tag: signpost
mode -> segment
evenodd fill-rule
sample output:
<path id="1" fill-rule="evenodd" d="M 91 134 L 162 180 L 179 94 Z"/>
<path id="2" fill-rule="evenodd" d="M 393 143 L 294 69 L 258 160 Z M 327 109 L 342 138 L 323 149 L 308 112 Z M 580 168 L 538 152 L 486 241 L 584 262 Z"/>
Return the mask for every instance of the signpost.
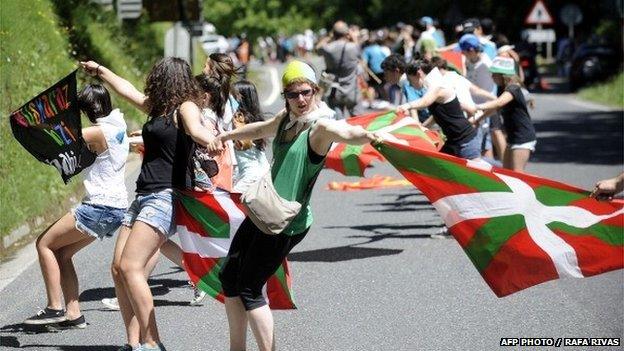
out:
<path id="1" fill-rule="evenodd" d="M 127 19 L 135 19 L 141 16 L 142 8 L 142 0 L 117 0 L 117 15 L 120 20 Z"/>
<path id="2" fill-rule="evenodd" d="M 165 37 L 165 56 L 178 57 L 183 59 L 190 63 L 192 62 L 191 59 L 192 52 L 191 49 L 191 37 L 187 29 L 183 26 L 181 22 L 175 22 L 174 26 L 167 31 Z"/>
<path id="3" fill-rule="evenodd" d="M 550 25 L 554 24 L 554 20 L 543 0 L 536 0 L 534 3 L 525 19 L 525 25 L 536 25 L 536 30 L 529 32 L 529 42 L 547 43 L 547 60 L 552 61 L 552 44 L 556 39 L 554 30 L 550 29 L 546 30 L 542 30 L 542 25 Z M 534 40 L 530 40 L 532 36 Z"/>
<path id="4" fill-rule="evenodd" d="M 569 30 L 569 37 L 571 40 L 574 36 L 574 26 L 582 22 L 583 18 L 582 12 L 578 6 L 574 4 L 567 4 L 561 9 L 560 16 L 561 21 L 567 25 Z"/>

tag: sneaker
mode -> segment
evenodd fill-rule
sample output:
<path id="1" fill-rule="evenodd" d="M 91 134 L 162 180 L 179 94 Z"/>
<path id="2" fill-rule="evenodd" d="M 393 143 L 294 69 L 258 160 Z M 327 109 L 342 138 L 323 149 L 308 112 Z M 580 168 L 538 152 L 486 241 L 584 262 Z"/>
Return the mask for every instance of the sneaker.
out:
<path id="1" fill-rule="evenodd" d="M 161 342 L 158 342 L 154 347 L 150 346 L 147 344 L 143 344 L 135 351 L 166 351 L 165 347 L 164 346 Z"/>
<path id="2" fill-rule="evenodd" d="M 62 322 L 66 320 L 65 313 L 64 309 L 58 310 L 47 308 L 41 310 L 35 315 L 25 320 L 22 324 L 29 325 L 41 325 L 52 324 Z"/>
<path id="3" fill-rule="evenodd" d="M 192 306 L 198 306 L 202 305 L 202 301 L 204 300 L 207 295 L 203 290 L 196 288 L 198 287 L 193 287 L 194 295 L 192 299 L 189 304 Z"/>
<path id="4" fill-rule="evenodd" d="M 451 238 L 451 235 L 447 227 L 446 226 L 442 228 L 435 234 L 430 235 L 431 238 L 436 239 L 446 239 Z"/>
<path id="5" fill-rule="evenodd" d="M 83 329 L 87 327 L 87 324 L 83 315 L 81 315 L 81 316 L 75 319 L 71 320 L 65 319 L 67 320 L 57 323 L 59 324 L 54 325 L 55 328 L 62 329 Z"/>
<path id="6" fill-rule="evenodd" d="M 101 300 L 102 304 L 109 310 L 116 310 L 114 311 L 120 310 L 120 309 L 117 298 L 105 298 Z"/>
<path id="7" fill-rule="evenodd" d="M 117 351 L 136 351 L 141 349 L 141 345 L 135 346 L 133 347 L 132 345 L 128 344 L 124 344 L 124 345 L 117 349 Z"/>

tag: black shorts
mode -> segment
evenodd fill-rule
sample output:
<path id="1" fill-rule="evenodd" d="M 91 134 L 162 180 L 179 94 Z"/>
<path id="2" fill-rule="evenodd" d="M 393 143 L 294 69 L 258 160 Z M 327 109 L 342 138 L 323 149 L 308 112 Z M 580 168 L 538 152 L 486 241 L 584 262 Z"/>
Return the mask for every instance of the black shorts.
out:
<path id="1" fill-rule="evenodd" d="M 270 277 L 274 274 L 293 247 L 301 241 L 307 233 L 309 229 L 303 233 L 291 236 L 283 234 L 269 235 L 260 231 L 249 218 L 246 218 L 237 231 L 232 241 L 228 254 L 219 274 L 225 297 L 235 297 L 240 296 L 242 303 L 247 311 L 261 307 L 267 304 L 262 292 L 263 287 Z"/>
<path id="2" fill-rule="evenodd" d="M 497 112 L 489 117 L 490 121 L 490 130 L 501 130 L 503 127 L 503 123 L 501 115 Z"/>

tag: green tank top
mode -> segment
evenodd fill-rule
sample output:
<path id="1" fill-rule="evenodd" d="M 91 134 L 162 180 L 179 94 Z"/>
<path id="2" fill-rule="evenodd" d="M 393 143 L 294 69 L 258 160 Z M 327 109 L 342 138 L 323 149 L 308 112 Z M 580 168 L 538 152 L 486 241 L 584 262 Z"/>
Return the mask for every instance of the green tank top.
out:
<path id="1" fill-rule="evenodd" d="M 273 183 L 278 194 L 285 199 L 301 203 L 302 207 L 299 213 L 282 233 L 289 235 L 296 235 L 302 233 L 312 225 L 313 218 L 309 202 L 311 195 L 311 191 L 318 175 L 322 169 L 326 159 L 317 164 L 313 163 L 310 159 L 309 154 L 308 140 L 310 127 L 302 132 L 290 142 L 284 142 L 283 139 L 285 132 L 283 129 L 288 118 L 286 116 L 279 125 L 277 134 L 273 142 L 272 148 L 273 152 L 273 164 L 271 168 Z"/>

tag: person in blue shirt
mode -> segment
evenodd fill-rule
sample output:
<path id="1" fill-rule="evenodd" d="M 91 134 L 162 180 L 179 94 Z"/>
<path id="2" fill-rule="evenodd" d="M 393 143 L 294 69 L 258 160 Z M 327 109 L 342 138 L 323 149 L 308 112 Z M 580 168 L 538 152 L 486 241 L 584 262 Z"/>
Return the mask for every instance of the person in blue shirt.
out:
<path id="1" fill-rule="evenodd" d="M 414 60 L 407 65 L 406 70 L 407 82 L 402 87 L 402 92 L 405 103 L 417 100 L 424 96 L 426 92 L 426 90 L 418 76 L 418 72 L 420 67 L 419 61 Z M 412 117 L 417 118 L 423 124 L 430 116 L 430 112 L 426 108 L 417 111 L 417 116 L 415 110 L 410 110 Z"/>
<path id="2" fill-rule="evenodd" d="M 382 48 L 382 40 L 376 36 L 372 36 L 367 46 L 363 49 L 362 58 L 365 64 L 373 74 L 377 76 L 378 80 L 370 77 L 368 81 L 369 86 L 373 88 L 378 97 L 383 95 L 381 90 L 385 82 L 384 80 L 383 69 L 380 65 L 388 55 Z"/>

